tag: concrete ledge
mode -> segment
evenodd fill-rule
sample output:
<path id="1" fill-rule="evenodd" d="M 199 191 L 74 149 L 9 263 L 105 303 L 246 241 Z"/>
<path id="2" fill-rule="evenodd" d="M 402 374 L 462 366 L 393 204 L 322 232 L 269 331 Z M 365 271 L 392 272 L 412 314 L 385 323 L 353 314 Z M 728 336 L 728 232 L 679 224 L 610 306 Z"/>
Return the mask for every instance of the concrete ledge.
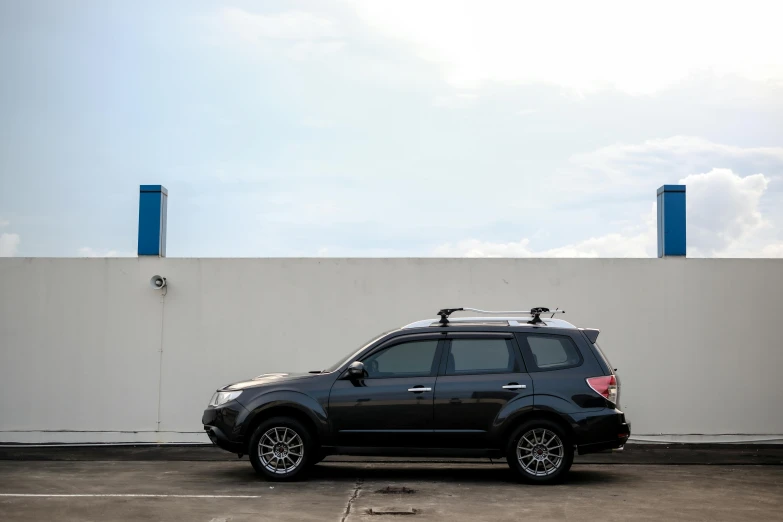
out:
<path id="1" fill-rule="evenodd" d="M 626 446 L 623 452 L 603 453 L 576 457 L 576 464 L 607 464 L 732 465 L 783 465 L 783 445 L 697 444 L 634 444 Z M 237 460 L 236 456 L 210 445 L 141 445 L 43 446 L 7 445 L 0 448 L 0 460 L 31 461 L 226 461 Z M 450 463 L 485 461 L 489 459 L 426 458 L 361 457 L 349 456 L 332 456 L 327 458 L 327 462 L 341 462 Z M 504 461 L 492 460 L 505 465 Z"/>

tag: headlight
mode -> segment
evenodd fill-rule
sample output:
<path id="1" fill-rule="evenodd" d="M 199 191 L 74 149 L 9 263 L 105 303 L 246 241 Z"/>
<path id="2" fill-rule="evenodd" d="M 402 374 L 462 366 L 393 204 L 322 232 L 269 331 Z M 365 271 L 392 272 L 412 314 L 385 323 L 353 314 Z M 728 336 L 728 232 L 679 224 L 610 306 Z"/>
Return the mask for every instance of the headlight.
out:
<path id="1" fill-rule="evenodd" d="M 209 405 L 215 407 L 216 407 L 235 399 L 241 395 L 242 391 L 219 391 L 215 393 L 210 401 Z"/>

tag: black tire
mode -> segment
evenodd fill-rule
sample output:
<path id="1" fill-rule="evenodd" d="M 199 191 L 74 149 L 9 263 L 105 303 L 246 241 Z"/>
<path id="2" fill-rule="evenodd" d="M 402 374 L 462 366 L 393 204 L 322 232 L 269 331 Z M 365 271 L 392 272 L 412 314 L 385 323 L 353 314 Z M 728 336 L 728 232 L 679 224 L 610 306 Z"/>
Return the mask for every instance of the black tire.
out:
<path id="1" fill-rule="evenodd" d="M 562 481 L 572 465 L 574 456 L 574 448 L 565 430 L 557 423 L 542 419 L 533 419 L 522 424 L 513 431 L 508 441 L 506 451 L 507 462 L 518 478 L 523 481 L 532 484 L 554 484 Z"/>
<path id="2" fill-rule="evenodd" d="M 306 471 L 310 466 L 310 461 L 316 457 L 316 445 L 312 434 L 296 419 L 288 417 L 273 417 L 262 422 L 253 433 L 248 449 L 250 461 L 256 472 L 267 480 L 278 481 L 291 481 L 298 480 L 304 477 Z M 264 446 L 260 446 L 263 440 Z"/>

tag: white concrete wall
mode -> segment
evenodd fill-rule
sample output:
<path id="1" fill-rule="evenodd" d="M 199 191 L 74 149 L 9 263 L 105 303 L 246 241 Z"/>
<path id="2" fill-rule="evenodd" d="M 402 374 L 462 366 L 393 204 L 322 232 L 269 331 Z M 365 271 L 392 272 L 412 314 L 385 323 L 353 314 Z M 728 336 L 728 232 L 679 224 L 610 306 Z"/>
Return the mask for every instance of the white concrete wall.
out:
<path id="1" fill-rule="evenodd" d="M 564 318 L 578 325 L 602 329 L 599 341 L 623 379 L 622 402 L 637 440 L 748 441 L 783 440 L 783 347 L 779 325 L 783 317 L 783 260 L 633 259 L 134 259 L 0 259 L 0 442 L 207 442 L 200 425 L 201 412 L 217 386 L 265 372 L 319 369 L 337 360 L 374 335 L 418 319 L 430 317 L 441 307 L 468 306 L 486 309 L 517 309 L 540 305 L 567 309 Z M 147 285 L 153 273 L 167 276 L 170 289 L 165 297 Z"/>

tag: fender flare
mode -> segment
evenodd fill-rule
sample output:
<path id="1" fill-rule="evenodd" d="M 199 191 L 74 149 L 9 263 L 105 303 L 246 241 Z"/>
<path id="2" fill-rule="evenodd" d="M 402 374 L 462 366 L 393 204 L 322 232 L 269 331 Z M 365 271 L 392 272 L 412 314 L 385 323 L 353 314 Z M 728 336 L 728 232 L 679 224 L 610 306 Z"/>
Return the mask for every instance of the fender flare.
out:
<path id="1" fill-rule="evenodd" d="M 323 406 L 312 397 L 300 391 L 288 389 L 270 391 L 254 397 L 252 401 L 243 405 L 249 412 L 243 426 L 243 436 L 246 438 L 250 436 L 250 428 L 255 425 L 257 419 L 265 417 L 268 411 L 275 408 L 293 409 L 308 418 L 317 430 L 316 436 L 322 437 L 327 433 L 328 427 L 327 413 Z"/>

